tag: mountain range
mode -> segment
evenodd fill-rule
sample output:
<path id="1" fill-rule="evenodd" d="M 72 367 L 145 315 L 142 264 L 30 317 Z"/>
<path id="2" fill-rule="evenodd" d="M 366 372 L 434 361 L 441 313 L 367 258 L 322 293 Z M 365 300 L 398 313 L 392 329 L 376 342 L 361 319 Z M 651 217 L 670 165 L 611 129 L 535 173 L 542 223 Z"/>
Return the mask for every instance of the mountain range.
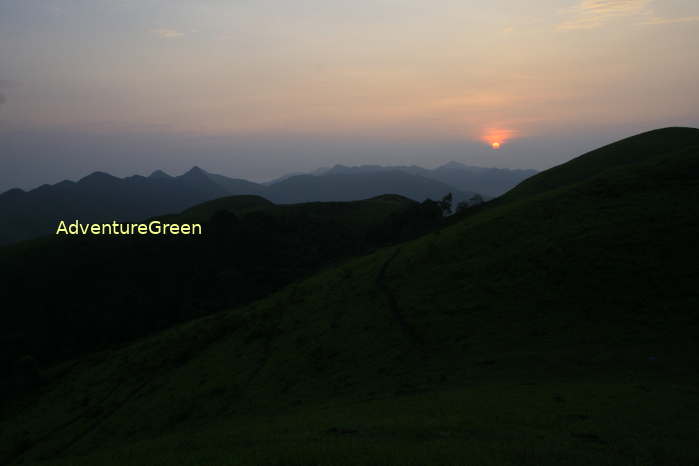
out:
<path id="1" fill-rule="evenodd" d="M 452 161 L 433 169 L 428 169 L 414 165 L 410 166 L 392 166 L 370 165 L 351 166 L 338 165 L 328 168 L 322 168 L 311 173 L 316 175 L 373 173 L 399 170 L 410 174 L 417 175 L 442 182 L 458 189 L 477 192 L 486 198 L 491 198 L 499 196 L 524 180 L 536 174 L 537 170 L 525 169 L 512 169 L 490 168 L 467 165 Z"/>
<path id="2" fill-rule="evenodd" d="M 132 240 L 80 239 L 26 242 L 1 249 L 5 322 L 1 337 L 7 348 L 22 348 L 25 354 L 14 354 L 3 382 L 16 381 L 21 391 L 0 398 L 0 462 L 53 466 L 169 464 L 302 465 L 437 465 L 473 464 L 491 466 L 696 465 L 699 457 L 698 319 L 699 128 L 663 128 L 618 141 L 529 178 L 503 196 L 442 218 L 432 205 L 390 195 L 363 202 L 274 206 L 260 198 L 231 198 L 205 203 L 179 215 L 209 219 L 206 243 L 157 239 L 138 245 Z M 144 323 L 176 312 L 167 295 L 175 293 L 192 303 L 248 286 L 247 273 L 262 280 L 280 264 L 290 268 L 298 258 L 325 256 L 328 249 L 341 253 L 295 280 L 283 281 L 268 294 L 158 330 L 143 331 Z M 85 352 L 85 340 L 100 343 L 103 328 L 138 335 Z M 77 348 L 63 359 L 44 348 L 43 335 Z M 69 257 L 80 280 L 56 270 Z M 242 270 L 231 266 L 240 252 L 247 256 Z M 91 307 L 92 298 L 71 301 L 85 292 L 101 298 Z M 385 235 L 407 227 L 407 237 Z M 304 225 L 317 225 L 310 235 Z"/>
<path id="3" fill-rule="evenodd" d="M 101 172 L 95 172 L 75 182 L 65 181 L 52 185 L 43 185 L 28 192 L 18 189 L 12 189 L 0 195 L 0 220 L 4 226 L 0 234 L 1 244 L 52 234 L 60 220 L 80 219 L 83 223 L 142 220 L 157 215 L 177 212 L 202 202 L 230 195 L 260 195 L 275 203 L 291 203 L 319 201 L 348 201 L 366 199 L 383 194 L 397 194 L 419 201 L 430 198 L 436 201 L 451 191 L 455 203 L 468 200 L 484 186 L 490 192 L 500 192 L 505 186 L 510 187 L 533 172 L 516 170 L 480 169 L 451 163 L 432 171 L 416 167 L 384 167 L 376 166 L 346 167 L 338 165 L 330 169 L 317 171 L 316 175 L 297 175 L 287 177 L 266 185 L 209 173 L 196 166 L 181 176 L 173 177 L 158 169 L 147 177 L 135 175 L 123 179 Z M 469 189 L 469 183 L 480 189 Z"/>

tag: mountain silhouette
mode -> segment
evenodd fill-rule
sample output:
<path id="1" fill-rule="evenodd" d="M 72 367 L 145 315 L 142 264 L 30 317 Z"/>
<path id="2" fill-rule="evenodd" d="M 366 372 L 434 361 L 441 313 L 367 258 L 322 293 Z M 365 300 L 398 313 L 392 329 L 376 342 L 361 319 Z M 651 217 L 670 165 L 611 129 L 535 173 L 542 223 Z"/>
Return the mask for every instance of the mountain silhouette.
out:
<path id="1" fill-rule="evenodd" d="M 84 223 L 120 221 L 133 221 L 170 212 L 175 212 L 207 200 L 234 194 L 254 194 L 259 191 L 258 185 L 242 180 L 227 179 L 225 184 L 200 169 L 195 168 L 178 177 L 169 177 L 163 172 L 156 172 L 148 177 L 135 176 L 121 179 L 103 172 L 95 172 L 75 182 L 64 181 L 55 185 L 45 185 L 27 192 L 10 191 L 0 194 L 0 218 L 6 227 L 0 233 L 0 244 L 53 234 L 60 220 L 71 221 L 78 219 Z"/>
<path id="2" fill-rule="evenodd" d="M 260 195 L 276 203 L 361 200 L 385 194 L 395 194 L 419 201 L 429 198 L 437 200 L 452 192 L 456 201 L 470 198 L 473 194 L 431 179 L 394 170 L 378 173 L 358 173 L 351 176 L 313 176 L 307 175 L 293 176 L 269 186 L 207 172 L 196 166 L 180 176 L 172 177 L 157 169 L 149 177 L 135 176 L 120 178 L 101 172 L 95 172 L 75 182 L 66 181 L 53 185 L 44 185 L 31 191 L 11 190 L 0 195 L 0 219 L 7 227 L 0 231 L 0 245 L 53 234 L 60 220 L 71 221 L 78 219 L 83 223 L 141 220 L 148 217 L 178 212 L 202 202 L 230 195 Z"/>
<path id="3" fill-rule="evenodd" d="M 169 179 L 173 177 L 171 176 L 162 170 L 159 169 L 154 171 L 150 174 L 148 178 L 153 179 Z"/>
<path id="4" fill-rule="evenodd" d="M 504 169 L 469 166 L 458 162 L 452 161 L 433 169 L 428 169 L 414 165 L 410 166 L 392 166 L 370 165 L 351 166 L 339 165 L 316 170 L 311 174 L 319 176 L 368 174 L 399 171 L 413 175 L 416 175 L 449 185 L 459 190 L 478 193 L 488 198 L 499 196 L 525 179 L 537 173 L 537 170 Z M 288 175 L 272 182 L 272 184 L 282 181 L 292 176 Z"/>
<path id="5" fill-rule="evenodd" d="M 251 302 L 56 365 L 45 366 L 31 353 L 16 357 L 13 376 L 29 387 L 9 401 L 2 423 L 0 451 L 5 462 L 53 464 L 161 464 L 461 464 L 524 465 L 656 464 L 693 465 L 699 455 L 694 433 L 699 419 L 697 391 L 697 269 L 699 129 L 668 128 L 630 137 L 536 175 L 500 198 L 459 212 L 423 234 L 339 260 Z M 133 270 L 128 261 L 158 247 L 139 250 L 112 242 L 114 276 L 89 263 L 83 275 L 101 286 L 97 292 L 122 303 L 89 324 L 69 312 L 52 313 L 48 297 L 42 314 L 69 329 L 80 324 L 88 336 L 93 324 L 128 323 L 137 328 L 146 312 L 133 312 L 142 298 L 119 285 Z M 387 213 L 406 200 L 390 196 L 348 209 L 344 202 L 302 207 L 322 217 L 333 213 L 335 223 L 366 227 L 378 208 Z M 220 294 L 244 277 L 201 270 L 222 256 L 213 250 L 190 269 L 198 280 L 151 280 L 144 289 L 161 298 L 187 284 L 217 283 Z M 307 241 L 291 242 L 284 248 L 246 247 L 242 236 L 218 246 L 244 244 L 239 250 L 270 259 L 279 251 L 294 251 L 295 260 L 343 237 L 334 226 Z M 264 231 L 279 232 L 276 240 L 284 242 L 284 222 L 306 217 L 295 206 L 278 206 L 266 217 L 250 211 L 251 238 Z M 36 243 L 7 248 L 3 257 L 27 264 L 27 278 L 42 260 L 66 256 Z M 39 278 L 14 281 L 7 291 L 33 286 L 21 296 L 37 298 L 50 281 Z M 142 310 L 169 315 L 173 308 L 156 300 L 143 303 Z M 236 220 L 224 212 L 215 216 L 224 229 L 236 233 Z M 41 308 L 18 299 L 10 317 Z M 3 334 L 3 342 L 24 342 L 22 331 Z M 34 332 L 37 320 L 27 317 L 26 332 Z M 86 283 L 74 283 L 74 294 L 90 288 Z M 160 268 L 174 270 L 175 258 Z"/>
<path id="6" fill-rule="evenodd" d="M 388 193 L 399 195 L 420 201 L 427 199 L 437 200 L 452 191 L 455 200 L 465 200 L 476 194 L 472 192 L 464 192 L 444 183 L 420 176 L 411 174 L 398 170 L 387 170 L 385 171 L 372 171 L 364 173 L 327 173 L 319 176 L 311 175 L 299 175 L 291 177 L 270 185 L 264 195 L 274 202 L 285 203 L 292 203 L 318 201 L 347 201 L 368 198 Z"/>

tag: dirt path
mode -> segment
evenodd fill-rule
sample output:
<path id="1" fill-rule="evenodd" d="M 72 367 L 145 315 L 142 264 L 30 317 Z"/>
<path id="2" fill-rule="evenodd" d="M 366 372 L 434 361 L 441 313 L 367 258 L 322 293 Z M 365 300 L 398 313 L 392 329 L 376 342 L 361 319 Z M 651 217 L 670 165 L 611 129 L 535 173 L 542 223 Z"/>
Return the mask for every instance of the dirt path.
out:
<path id="1" fill-rule="evenodd" d="M 394 252 L 382 265 L 376 278 L 376 285 L 379 290 L 386 298 L 390 312 L 406 337 L 416 346 L 421 346 L 424 342 L 413 326 L 407 322 L 398 304 L 394 292 L 389 288 L 385 282 L 385 276 L 388 268 L 393 261 L 399 254 L 401 249 L 397 248 Z"/>

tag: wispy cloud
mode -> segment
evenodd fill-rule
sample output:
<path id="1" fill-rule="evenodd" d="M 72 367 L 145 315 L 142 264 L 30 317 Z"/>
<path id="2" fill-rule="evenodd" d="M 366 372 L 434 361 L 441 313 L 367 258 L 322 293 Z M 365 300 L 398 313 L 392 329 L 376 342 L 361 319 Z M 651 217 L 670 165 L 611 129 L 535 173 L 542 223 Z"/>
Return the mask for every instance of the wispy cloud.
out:
<path id="1" fill-rule="evenodd" d="M 633 19 L 635 24 L 648 25 L 656 25 L 691 22 L 699 21 L 699 16 L 691 16 L 668 18 L 657 16 L 652 7 L 653 0 L 581 0 L 578 4 L 564 11 L 566 19 L 555 27 L 560 31 L 594 29 L 604 26 L 614 20 L 621 19 Z"/>
<path id="2" fill-rule="evenodd" d="M 671 18 L 666 18 L 654 16 L 649 19 L 641 23 L 645 25 L 658 25 L 678 23 L 695 22 L 699 21 L 699 16 L 694 16 Z"/>
<path id="3" fill-rule="evenodd" d="M 563 31 L 586 29 L 594 29 L 603 26 L 611 21 L 619 18 L 632 17 L 646 17 L 652 14 L 650 7 L 652 0 L 581 0 L 580 3 L 566 10 L 567 19 L 558 25 L 557 29 Z"/>
<path id="4" fill-rule="evenodd" d="M 151 29 L 150 32 L 155 35 L 162 39 L 171 39 L 180 37 L 184 35 L 184 33 L 174 29 L 166 28 L 158 28 L 156 29 Z"/>

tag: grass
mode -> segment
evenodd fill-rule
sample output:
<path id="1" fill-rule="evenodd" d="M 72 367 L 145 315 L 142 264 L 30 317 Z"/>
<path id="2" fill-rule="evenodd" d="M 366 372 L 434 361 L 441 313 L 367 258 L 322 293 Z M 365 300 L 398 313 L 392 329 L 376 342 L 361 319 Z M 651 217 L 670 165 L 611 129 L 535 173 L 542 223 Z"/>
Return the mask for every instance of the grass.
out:
<path id="1" fill-rule="evenodd" d="M 197 320 L 123 347 L 83 358 L 44 375 L 47 381 L 41 393 L 28 395 L 9 409 L 0 424 L 5 456 L 15 462 L 69 465 L 105 464 L 420 465 L 690 465 L 699 463 L 699 448 L 695 441 L 699 419 L 699 328 L 695 237 L 699 231 L 699 206 L 695 201 L 699 186 L 699 149 L 690 145 L 590 173 L 582 169 L 579 177 L 539 192 L 506 196 L 452 226 L 416 240 L 347 261 L 252 304 Z"/>
<path id="2" fill-rule="evenodd" d="M 129 465 L 143 464 L 146 457 L 152 465 L 193 465 L 206 464 L 229 465 L 448 465 L 463 464 L 486 465 L 619 465 L 690 464 L 696 457 L 684 448 L 692 439 L 693 421 L 684 410 L 699 408 L 696 403 L 686 407 L 674 400 L 692 387 L 670 386 L 658 380 L 646 380 L 643 385 L 635 382 L 569 380 L 525 383 L 512 380 L 430 392 L 361 400 L 335 400 L 331 403 L 303 405 L 264 415 L 235 417 L 198 429 L 186 429 L 159 437 L 142 440 L 101 452 L 54 462 L 58 465 L 114 464 Z"/>

